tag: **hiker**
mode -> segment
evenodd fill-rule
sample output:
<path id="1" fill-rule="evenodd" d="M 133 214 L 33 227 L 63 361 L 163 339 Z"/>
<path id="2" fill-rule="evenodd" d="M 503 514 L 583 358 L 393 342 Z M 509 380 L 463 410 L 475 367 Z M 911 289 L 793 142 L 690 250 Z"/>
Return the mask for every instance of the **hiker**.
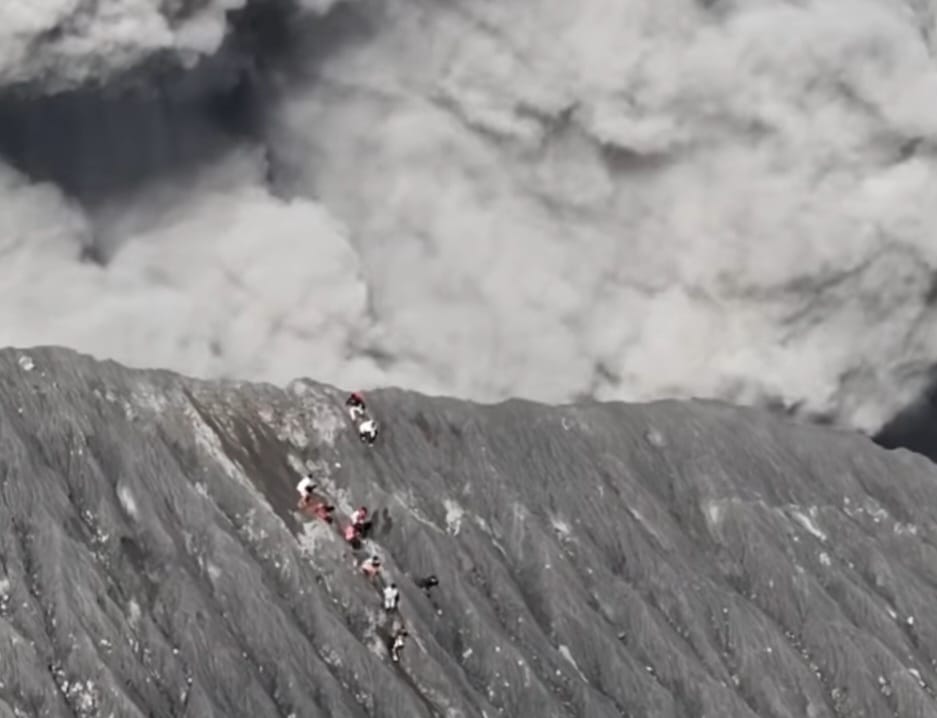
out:
<path id="1" fill-rule="evenodd" d="M 390 646 L 391 658 L 394 663 L 399 663 L 400 653 L 404 647 L 405 641 L 409 634 L 405 627 L 400 627 L 395 633 L 392 638 Z"/>
<path id="2" fill-rule="evenodd" d="M 365 417 L 367 411 L 363 396 L 358 392 L 356 391 L 351 393 L 346 400 L 345 405 L 348 409 L 350 417 L 354 421 Z"/>
<path id="3" fill-rule="evenodd" d="M 316 517 L 330 524 L 334 521 L 332 514 L 335 508 L 333 505 L 329 504 L 323 499 L 315 494 L 318 486 L 312 479 L 310 474 L 301 479 L 296 488 L 300 495 L 297 507 L 302 511 L 308 514 L 310 513 Z"/>
<path id="4" fill-rule="evenodd" d="M 377 422 L 369 416 L 363 397 L 360 392 L 355 391 L 350 394 L 346 400 L 345 405 L 353 422 L 355 422 L 359 437 L 362 442 L 371 445 L 375 442 L 378 434 L 378 429 Z"/>
<path id="5" fill-rule="evenodd" d="M 423 590 L 426 595 L 429 597 L 430 591 L 433 587 L 437 586 L 439 582 L 437 577 L 432 574 L 431 575 L 418 579 L 415 582 L 418 587 Z"/>
<path id="6" fill-rule="evenodd" d="M 306 506 L 313 498 L 314 493 L 318 487 L 316 483 L 312 480 L 312 475 L 308 474 L 299 481 L 296 487 L 296 489 L 300 495 L 298 506 L 301 509 L 305 508 Z"/>
<path id="7" fill-rule="evenodd" d="M 359 423 L 357 427 L 359 438 L 362 442 L 372 446 L 377 439 L 378 431 L 377 422 L 370 417 Z"/>
<path id="8" fill-rule="evenodd" d="M 373 523 L 368 519 L 369 513 L 366 506 L 361 506 L 353 512 L 350 519 L 352 524 L 357 530 L 360 538 L 366 538 Z"/>
<path id="9" fill-rule="evenodd" d="M 343 533 L 344 538 L 351 547 L 356 550 L 361 547 L 361 539 L 362 537 L 360 528 L 355 523 L 350 523 L 345 526 Z"/>
<path id="10" fill-rule="evenodd" d="M 332 514 L 335 509 L 334 505 L 329 504 L 321 500 L 317 500 L 311 503 L 311 511 L 315 516 L 329 524 L 334 523 L 334 518 Z"/>
<path id="11" fill-rule="evenodd" d="M 361 563 L 360 568 L 367 578 L 371 579 L 378 575 L 381 569 L 381 562 L 378 556 L 372 555 L 370 558 L 366 559 Z"/>
<path id="12" fill-rule="evenodd" d="M 354 511 L 351 515 L 351 523 L 360 529 L 362 529 L 365 524 L 368 514 L 368 510 L 366 506 L 361 506 Z"/>
<path id="13" fill-rule="evenodd" d="M 400 595 L 399 591 L 395 583 L 392 582 L 384 588 L 383 595 L 383 607 L 386 613 L 390 613 L 396 611 L 399 603 Z"/>

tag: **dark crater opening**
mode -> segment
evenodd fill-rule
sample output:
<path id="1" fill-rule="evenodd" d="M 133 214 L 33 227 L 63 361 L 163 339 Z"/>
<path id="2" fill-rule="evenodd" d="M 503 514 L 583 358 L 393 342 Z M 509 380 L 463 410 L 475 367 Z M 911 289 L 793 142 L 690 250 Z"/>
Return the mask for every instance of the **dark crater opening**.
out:
<path id="1" fill-rule="evenodd" d="M 887 449 L 905 448 L 937 462 L 937 367 L 932 370 L 932 378 L 928 386 L 921 396 L 886 422 L 879 431 L 870 437 L 877 444 Z M 835 415 L 805 411 L 801 402 L 789 403 L 778 397 L 769 397 L 757 404 L 758 408 L 781 417 L 798 420 L 806 423 L 824 427 L 837 426 Z"/>
<path id="2" fill-rule="evenodd" d="M 919 398 L 889 420 L 873 438 L 876 443 L 885 448 L 892 449 L 901 447 L 926 456 L 933 461 L 937 461 L 937 368 L 931 370 L 931 379 L 928 386 Z"/>

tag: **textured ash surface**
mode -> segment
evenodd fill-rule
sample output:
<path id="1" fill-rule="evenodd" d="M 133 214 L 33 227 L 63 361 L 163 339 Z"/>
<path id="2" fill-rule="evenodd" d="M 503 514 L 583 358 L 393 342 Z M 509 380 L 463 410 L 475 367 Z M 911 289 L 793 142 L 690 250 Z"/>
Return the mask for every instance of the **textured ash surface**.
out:
<path id="1" fill-rule="evenodd" d="M 695 401 L 555 408 L 515 401 L 489 407 L 393 390 L 372 392 L 369 404 L 386 428 L 373 450 L 359 444 L 342 411 L 343 392 L 302 379 L 288 386 L 201 383 L 164 372 L 132 371 L 62 350 L 0 351 L 0 645 L 0 716 L 11 716 L 634 716 L 932 716 L 937 710 L 934 694 L 937 622 L 931 609 L 936 577 L 937 468 L 905 451 L 886 452 L 860 436 L 788 423 L 754 411 Z M 378 591 L 352 569 L 352 555 L 336 534 L 295 514 L 295 479 L 308 468 L 319 475 L 342 515 L 363 500 L 381 511 L 372 543 L 402 588 L 402 613 L 413 634 L 398 668 L 382 648 Z M 442 580 L 430 602 L 410 579 L 431 572 Z"/>

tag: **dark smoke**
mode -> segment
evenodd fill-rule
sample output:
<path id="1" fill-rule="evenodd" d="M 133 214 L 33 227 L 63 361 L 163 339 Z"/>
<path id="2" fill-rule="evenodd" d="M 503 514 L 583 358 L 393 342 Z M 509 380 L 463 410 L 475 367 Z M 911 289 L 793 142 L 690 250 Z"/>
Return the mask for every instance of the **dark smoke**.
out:
<path id="1" fill-rule="evenodd" d="M 216 56 L 202 60 L 192 69 L 173 64 L 134 70 L 105 85 L 95 85 L 49 95 L 32 96 L 21 87 L 0 98 L 0 155 L 33 180 L 52 181 L 69 195 L 89 208 L 133 191 L 149 181 L 186 173 L 213 161 L 237 143 L 263 141 L 266 57 L 275 57 L 289 37 L 285 30 L 291 6 L 283 1 L 251 5 L 234 17 L 234 29 Z"/>

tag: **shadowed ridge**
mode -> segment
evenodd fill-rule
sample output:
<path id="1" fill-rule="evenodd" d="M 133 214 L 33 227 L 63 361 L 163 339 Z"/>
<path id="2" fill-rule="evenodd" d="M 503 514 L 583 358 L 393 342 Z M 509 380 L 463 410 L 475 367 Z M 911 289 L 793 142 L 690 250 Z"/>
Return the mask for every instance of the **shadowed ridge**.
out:
<path id="1" fill-rule="evenodd" d="M 285 387 L 194 381 L 169 372 L 135 371 L 56 348 L 0 351 L 0 519 L 11 529 L 0 535 L 0 707 L 29 714 L 216 716 L 564 716 L 932 716 L 937 629 L 930 607 L 937 579 L 934 543 L 937 470 L 920 456 L 883 450 L 859 435 L 807 426 L 711 401 L 549 407 L 519 400 L 486 406 L 391 389 L 368 392 L 368 408 L 381 421 L 382 435 L 371 449 L 360 443 L 343 410 L 344 391 L 302 378 Z M 363 502 L 376 514 L 372 541 L 355 557 L 333 527 L 298 516 L 294 484 L 312 471 L 342 519 Z M 402 593 L 401 614 L 412 633 L 399 666 L 388 661 L 379 592 L 352 563 L 377 550 Z M 441 580 L 428 598 L 411 580 L 431 573 Z"/>

